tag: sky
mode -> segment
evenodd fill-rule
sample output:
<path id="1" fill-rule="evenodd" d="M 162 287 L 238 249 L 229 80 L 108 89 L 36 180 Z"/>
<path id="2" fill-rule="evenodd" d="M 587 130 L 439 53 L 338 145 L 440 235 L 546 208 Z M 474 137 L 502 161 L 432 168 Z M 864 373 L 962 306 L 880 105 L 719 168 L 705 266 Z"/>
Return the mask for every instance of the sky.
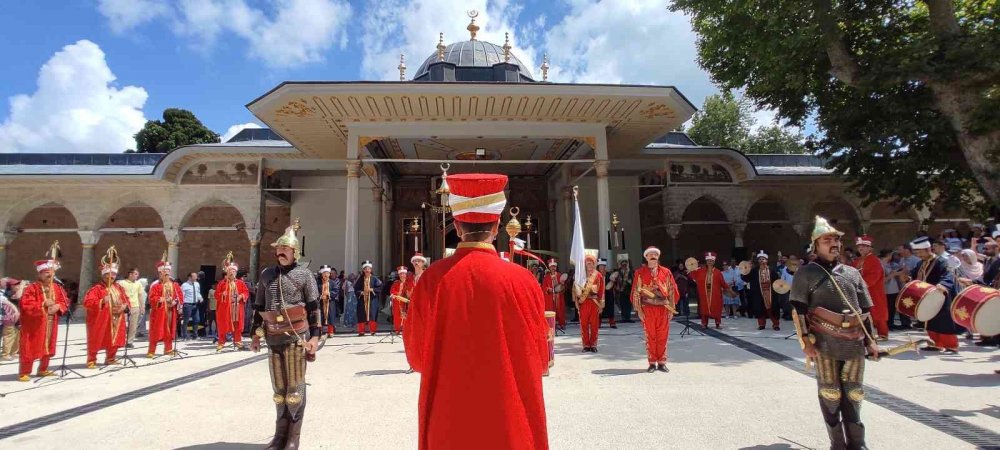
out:
<path id="1" fill-rule="evenodd" d="M 549 54 L 551 82 L 655 84 L 675 86 L 699 108 L 705 97 L 719 91 L 697 64 L 696 38 L 685 15 L 670 12 L 662 0 L 97 0 L 36 0 L 7 2 L 0 9 L 0 52 L 5 58 L 0 74 L 0 152 L 115 153 L 135 147 L 133 136 L 147 120 L 159 119 L 165 108 L 188 108 L 210 128 L 226 138 L 245 126 L 261 126 L 244 105 L 286 80 L 398 80 L 399 54 L 405 54 L 410 75 L 434 51 L 441 31 L 446 43 L 469 39 L 467 10 L 478 10 L 479 39 L 503 45 L 505 32 L 509 32 L 514 53 L 539 77 L 543 54 Z M 774 114 L 764 110 L 757 114 L 760 124 L 770 123 Z"/>

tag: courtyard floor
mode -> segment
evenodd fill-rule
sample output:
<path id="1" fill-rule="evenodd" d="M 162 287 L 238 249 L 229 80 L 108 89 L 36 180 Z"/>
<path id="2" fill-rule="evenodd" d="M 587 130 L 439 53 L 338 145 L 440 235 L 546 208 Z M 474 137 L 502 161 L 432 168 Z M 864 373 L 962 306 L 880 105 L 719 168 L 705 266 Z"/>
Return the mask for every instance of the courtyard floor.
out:
<path id="1" fill-rule="evenodd" d="M 599 354 L 580 353 L 578 328 L 571 323 L 568 334 L 557 337 L 556 365 L 544 381 L 550 442 L 552 449 L 633 449 L 656 448 L 719 449 L 827 449 L 828 441 L 818 408 L 814 380 L 803 369 L 801 354 L 790 323 L 782 321 L 782 331 L 757 331 L 754 319 L 725 319 L 722 329 L 680 336 L 685 324 L 676 320 L 671 326 L 669 373 L 647 374 L 640 323 L 620 324 L 618 329 L 601 328 Z M 218 355 L 210 341 L 181 342 L 186 358 L 145 359 L 145 340 L 134 351 L 138 368 L 84 369 L 84 325 L 71 324 L 66 365 L 85 376 L 16 382 L 17 361 L 0 364 L 0 447 L 23 449 L 66 447 L 77 449 L 259 449 L 272 437 L 274 412 L 267 370 L 261 354 L 228 350 Z M 1000 446 L 1000 374 L 1000 350 L 976 347 L 964 339 L 958 356 L 910 353 L 867 365 L 864 416 L 870 448 L 956 449 Z M 328 340 L 308 369 L 309 393 L 302 442 L 305 449 L 415 449 L 417 429 L 416 409 L 419 374 L 405 374 L 406 362 L 401 341 L 345 333 Z M 906 343 L 906 335 L 895 333 L 888 346 Z M 60 367 L 61 348 L 52 368 Z"/>

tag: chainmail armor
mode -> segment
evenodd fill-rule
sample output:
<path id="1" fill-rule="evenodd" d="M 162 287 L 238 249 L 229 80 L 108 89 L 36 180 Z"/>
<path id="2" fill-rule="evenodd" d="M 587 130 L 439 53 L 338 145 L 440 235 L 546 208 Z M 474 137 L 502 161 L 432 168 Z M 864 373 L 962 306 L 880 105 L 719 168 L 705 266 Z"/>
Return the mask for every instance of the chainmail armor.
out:
<path id="1" fill-rule="evenodd" d="M 847 306 L 826 271 L 834 277 L 844 296 L 854 309 L 863 312 L 870 310 L 873 304 L 866 285 L 859 271 L 852 267 L 840 264 L 831 269 L 811 262 L 798 270 L 794 277 L 790 294 L 790 302 L 802 304 L 807 308 L 821 307 L 836 312 L 853 309 Z M 865 356 L 866 349 L 863 341 L 846 341 L 815 332 L 817 350 L 825 357 L 840 360 L 850 360 Z"/>

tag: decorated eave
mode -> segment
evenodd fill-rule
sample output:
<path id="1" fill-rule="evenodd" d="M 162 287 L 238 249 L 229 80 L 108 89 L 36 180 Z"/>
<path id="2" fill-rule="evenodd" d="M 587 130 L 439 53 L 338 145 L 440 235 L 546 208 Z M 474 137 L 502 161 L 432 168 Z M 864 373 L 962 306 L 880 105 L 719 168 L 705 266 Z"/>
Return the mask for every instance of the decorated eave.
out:
<path id="1" fill-rule="evenodd" d="M 659 86 L 536 83 L 418 82 L 285 82 L 247 105 L 249 110 L 309 158 L 324 159 L 344 159 L 347 155 L 348 129 L 352 124 L 406 122 L 507 122 L 601 124 L 607 131 L 609 153 L 620 155 L 638 154 L 649 142 L 677 127 L 693 115 L 696 109 L 675 87 Z"/>

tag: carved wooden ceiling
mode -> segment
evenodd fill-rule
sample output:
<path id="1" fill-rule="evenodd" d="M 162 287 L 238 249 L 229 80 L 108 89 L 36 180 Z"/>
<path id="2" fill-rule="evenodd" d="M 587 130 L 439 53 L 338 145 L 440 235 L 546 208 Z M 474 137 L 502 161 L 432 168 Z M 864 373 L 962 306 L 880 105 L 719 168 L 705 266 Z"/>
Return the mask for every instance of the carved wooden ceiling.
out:
<path id="1" fill-rule="evenodd" d="M 520 138 L 512 139 L 489 138 L 479 139 L 387 138 L 372 142 L 367 147 L 369 153 L 376 158 L 389 158 L 403 160 L 399 163 L 392 163 L 391 167 L 400 175 L 435 175 L 440 173 L 439 163 L 406 164 L 404 160 L 453 160 L 451 172 L 458 173 L 479 170 L 501 171 L 507 174 L 515 176 L 543 175 L 554 168 L 555 164 L 497 164 L 493 161 L 523 161 L 527 160 L 550 161 L 584 157 L 592 157 L 592 149 L 586 143 L 573 139 Z M 487 163 L 472 165 L 469 161 L 483 161 Z"/>

